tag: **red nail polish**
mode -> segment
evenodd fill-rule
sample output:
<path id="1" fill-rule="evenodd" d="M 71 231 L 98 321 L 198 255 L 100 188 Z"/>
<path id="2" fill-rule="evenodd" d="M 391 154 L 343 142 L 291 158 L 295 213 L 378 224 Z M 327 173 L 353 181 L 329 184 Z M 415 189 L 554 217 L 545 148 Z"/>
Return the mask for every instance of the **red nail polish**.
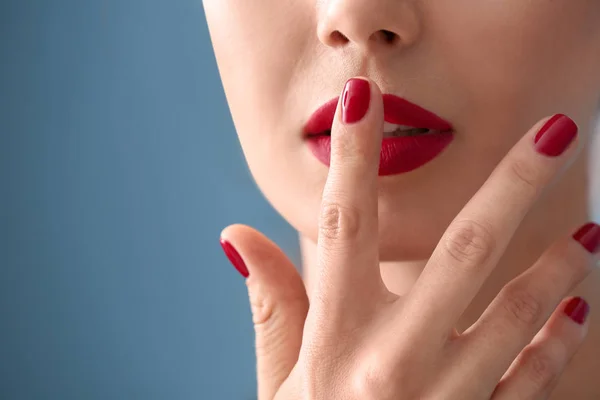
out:
<path id="1" fill-rule="evenodd" d="M 573 236 L 573 238 L 582 244 L 585 249 L 594 254 L 600 250 L 600 226 L 592 222 L 590 222 L 580 228 Z"/>
<path id="2" fill-rule="evenodd" d="M 370 86 L 369 82 L 363 79 L 353 78 L 348 80 L 343 91 L 342 106 L 342 119 L 345 124 L 348 124 L 360 121 L 366 114 L 369 108 L 370 98 Z"/>
<path id="3" fill-rule="evenodd" d="M 249 273 L 245 264 L 243 260 L 235 249 L 230 243 L 223 239 L 220 239 L 220 243 L 226 255 L 229 260 L 238 271 L 243 277 L 248 279 Z"/>
<path id="4" fill-rule="evenodd" d="M 535 147 L 538 152 L 545 155 L 553 157 L 561 155 L 566 150 L 577 135 L 578 131 L 578 127 L 574 121 L 568 117 L 562 114 L 556 114 L 540 129 L 535 138 Z"/>
<path id="5" fill-rule="evenodd" d="M 575 297 L 568 302 L 564 309 L 564 313 L 577 323 L 581 325 L 584 324 L 590 309 L 589 304 L 585 300 L 580 297 Z"/>

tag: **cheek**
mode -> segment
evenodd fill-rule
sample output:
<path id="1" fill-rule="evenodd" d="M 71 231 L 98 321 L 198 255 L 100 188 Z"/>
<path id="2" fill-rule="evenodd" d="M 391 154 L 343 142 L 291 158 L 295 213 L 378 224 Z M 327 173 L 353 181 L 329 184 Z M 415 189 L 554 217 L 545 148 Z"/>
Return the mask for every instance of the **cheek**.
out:
<path id="1" fill-rule="evenodd" d="M 287 182 L 297 181 L 297 171 L 306 167 L 301 163 L 306 162 L 298 152 L 301 136 L 302 116 L 298 111 L 304 104 L 297 99 L 302 99 L 301 89 L 295 79 L 304 75 L 303 66 L 298 60 L 312 58 L 301 55 L 315 45 L 307 45 L 308 41 L 317 39 L 312 31 L 313 24 L 311 20 L 314 6 L 307 3 L 275 0 L 261 0 L 259 7 L 254 1 L 240 0 L 209 0 L 216 3 L 206 11 L 209 27 L 221 78 L 234 124 L 247 162 L 254 177 L 264 194 L 274 203 L 280 192 L 293 192 Z"/>
<path id="2" fill-rule="evenodd" d="M 431 35 L 437 46 L 436 52 L 444 64 L 443 68 L 468 106 L 482 112 L 486 109 L 506 111 L 518 116 L 526 110 L 529 115 L 536 115 L 556 106 L 578 108 L 572 103 L 581 101 L 583 92 L 589 92 L 590 77 L 597 80 L 598 58 L 591 50 L 598 45 L 600 4 L 597 0 L 532 0 L 524 2 L 520 0 L 486 1 L 458 0 L 451 2 L 432 2 L 427 14 L 431 20 L 427 22 L 432 30 Z"/>
<path id="3" fill-rule="evenodd" d="M 301 129 L 306 115 L 302 114 L 306 108 L 304 90 L 308 90 L 308 86 L 297 82 L 308 74 L 311 66 L 303 64 L 300 60 L 305 60 L 315 67 L 325 68 L 303 54 L 315 48 L 317 39 L 314 29 L 314 6 L 306 2 L 292 2 L 276 0 L 261 0 L 259 7 L 254 1 L 238 0 L 211 0 L 220 2 L 206 13 L 219 70 L 232 117 L 248 166 L 259 188 L 272 205 L 299 231 L 312 231 L 314 220 L 326 174 L 325 168 L 307 156 L 302 142 Z"/>
<path id="4" fill-rule="evenodd" d="M 292 88 L 292 82 L 300 67 L 298 62 L 309 38 L 311 6 L 299 6 L 300 2 L 291 2 L 275 0 L 261 0 L 259 6 L 256 1 L 238 0 L 206 0 L 215 4 L 207 9 L 206 14 L 212 41 L 222 81 L 234 122 L 239 132 L 241 127 L 264 134 L 281 128 L 277 118 L 286 107 Z"/>

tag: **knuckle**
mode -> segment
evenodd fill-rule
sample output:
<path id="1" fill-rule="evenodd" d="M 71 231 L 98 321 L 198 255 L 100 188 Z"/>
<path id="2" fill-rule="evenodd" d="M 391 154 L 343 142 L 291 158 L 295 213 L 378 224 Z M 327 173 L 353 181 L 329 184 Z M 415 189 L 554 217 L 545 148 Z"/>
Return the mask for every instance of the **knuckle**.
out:
<path id="1" fill-rule="evenodd" d="M 541 175 L 540 168 L 535 167 L 531 162 L 521 159 L 517 159 L 509 164 L 509 170 L 513 179 L 520 184 L 522 190 L 526 190 L 530 193 L 533 194 L 537 192 Z"/>
<path id="2" fill-rule="evenodd" d="M 589 252 L 585 251 L 581 251 L 583 247 L 578 243 L 574 243 L 573 238 L 569 238 L 553 247 L 557 250 L 555 250 L 556 258 L 558 259 L 561 266 L 565 266 L 567 271 L 570 271 L 575 278 L 577 280 L 581 279 L 593 271 L 592 264 L 590 261 Z"/>
<path id="3" fill-rule="evenodd" d="M 539 349 L 527 349 L 523 351 L 523 365 L 528 379 L 533 382 L 535 386 L 539 389 L 543 388 L 551 384 L 556 378 L 560 372 L 554 359 L 548 354 L 542 351 Z"/>
<path id="4" fill-rule="evenodd" d="M 321 213 L 319 223 L 319 235 L 327 239 L 337 241 L 348 241 L 353 239 L 358 235 L 360 228 L 360 214 L 358 210 L 351 206 L 344 205 L 339 202 L 324 202 L 321 209 Z"/>
<path id="5" fill-rule="evenodd" d="M 542 257 L 541 262 L 545 265 L 544 272 L 548 281 L 556 284 L 556 287 L 560 288 L 565 292 L 569 291 L 584 278 L 592 272 L 592 267 L 586 254 L 581 254 L 576 247 L 571 244 L 571 240 L 563 240 L 550 247 Z"/>
<path id="6" fill-rule="evenodd" d="M 465 263 L 474 267 L 486 262 L 492 256 L 495 246 L 495 241 L 491 229 L 483 224 L 472 220 L 463 220 L 456 223 L 450 229 L 445 241 L 446 252 L 455 260 L 460 263 Z"/>
<path id="7" fill-rule="evenodd" d="M 397 394 L 397 386 L 394 384 L 395 380 L 391 373 L 392 369 L 383 367 L 383 363 L 371 362 L 366 364 L 353 375 L 351 383 L 354 397 L 362 399 L 393 399 Z"/>
<path id="8" fill-rule="evenodd" d="M 355 358 L 354 366 L 349 381 L 353 398 L 362 399 L 385 400 L 397 399 L 400 387 L 405 398 L 417 398 L 422 388 L 422 382 L 415 379 L 414 370 L 423 368 L 424 364 L 419 360 L 419 356 L 415 357 L 413 349 L 400 350 L 390 354 L 388 348 L 370 347 L 360 352 L 359 357 Z M 408 368 L 409 364 L 413 368 Z"/>
<path id="9" fill-rule="evenodd" d="M 274 316 L 275 304 L 276 303 L 272 297 L 267 294 L 249 278 L 246 283 L 248 290 L 249 298 L 252 314 L 253 324 L 256 326 L 262 326 L 272 321 Z"/>
<path id="10" fill-rule="evenodd" d="M 508 313 L 508 317 L 511 322 L 516 322 L 517 325 L 522 326 L 524 325 L 528 327 L 537 326 L 543 315 L 544 308 L 540 301 L 532 294 L 526 290 L 512 288 L 507 286 L 503 290 L 503 298 L 501 303 L 504 309 Z"/>

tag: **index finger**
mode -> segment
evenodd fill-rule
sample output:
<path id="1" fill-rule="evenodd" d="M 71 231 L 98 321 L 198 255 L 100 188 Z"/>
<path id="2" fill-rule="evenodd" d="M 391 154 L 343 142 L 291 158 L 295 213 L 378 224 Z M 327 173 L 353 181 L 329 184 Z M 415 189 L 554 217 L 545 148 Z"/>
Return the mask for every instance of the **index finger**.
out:
<path id="1" fill-rule="evenodd" d="M 377 85 L 365 78 L 353 78 L 348 81 L 339 100 L 331 132 L 331 151 L 330 168 L 322 199 L 317 248 L 317 261 L 318 277 L 315 289 L 319 294 L 314 298 L 324 301 L 331 306 L 339 305 L 349 308 L 348 301 L 360 301 L 356 287 L 373 296 L 372 289 L 383 287 L 378 266 L 378 194 L 377 183 L 381 144 L 383 133 L 383 102 L 381 93 Z"/>

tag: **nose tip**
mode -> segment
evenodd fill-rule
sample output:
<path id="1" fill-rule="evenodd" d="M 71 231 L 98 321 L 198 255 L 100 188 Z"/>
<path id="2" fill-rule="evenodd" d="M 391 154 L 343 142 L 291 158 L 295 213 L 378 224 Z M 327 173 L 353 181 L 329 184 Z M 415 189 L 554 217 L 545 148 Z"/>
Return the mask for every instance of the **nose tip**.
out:
<path id="1" fill-rule="evenodd" d="M 409 45 L 416 38 L 418 31 L 418 23 L 415 11 L 409 3 L 399 0 L 325 0 L 320 15 L 317 34 L 321 42 L 330 47 L 341 47 L 352 45 L 359 47 L 364 51 L 387 50 Z"/>

